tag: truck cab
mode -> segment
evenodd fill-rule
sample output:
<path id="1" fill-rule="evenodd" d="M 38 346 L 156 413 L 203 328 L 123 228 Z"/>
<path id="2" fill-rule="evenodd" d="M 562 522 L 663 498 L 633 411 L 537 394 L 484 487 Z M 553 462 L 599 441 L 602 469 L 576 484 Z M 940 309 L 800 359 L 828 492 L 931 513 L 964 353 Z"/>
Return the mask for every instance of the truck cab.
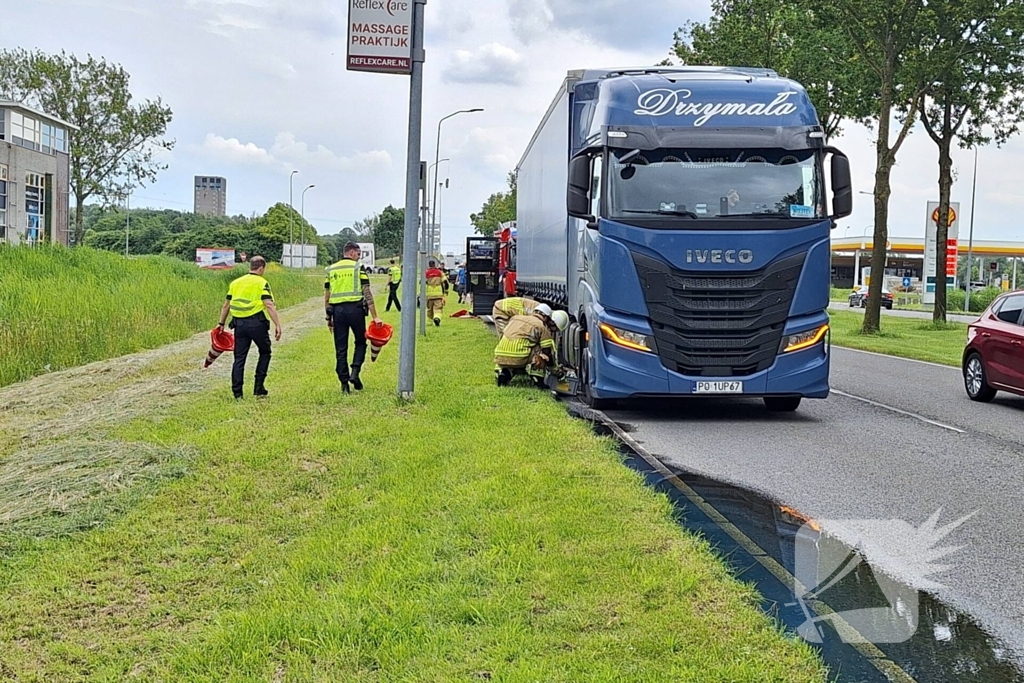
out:
<path id="1" fill-rule="evenodd" d="M 796 410 L 802 399 L 828 396 L 829 235 L 837 220 L 853 211 L 849 163 L 843 153 L 827 146 L 814 109 L 801 85 L 765 69 L 681 68 L 594 70 L 570 73 L 518 168 L 518 291 L 568 310 L 574 322 L 564 340 L 564 360 L 577 369 L 581 394 L 592 406 L 632 397 L 733 395 L 763 398 L 769 410 Z M 831 211 L 826 190 L 826 160 L 830 162 Z"/>

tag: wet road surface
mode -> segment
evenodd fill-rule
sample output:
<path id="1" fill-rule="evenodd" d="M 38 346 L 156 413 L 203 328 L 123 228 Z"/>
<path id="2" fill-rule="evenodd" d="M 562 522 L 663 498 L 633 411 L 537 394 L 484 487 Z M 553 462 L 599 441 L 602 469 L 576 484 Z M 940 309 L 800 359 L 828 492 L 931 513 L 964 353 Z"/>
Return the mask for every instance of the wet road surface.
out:
<path id="1" fill-rule="evenodd" d="M 885 571 L 917 588 L 926 577 L 942 585 L 930 589 L 939 599 L 972 616 L 1004 643 L 1019 663 L 1024 657 L 1024 408 L 1024 399 L 1000 395 L 992 405 L 974 404 L 965 397 L 957 369 L 834 348 L 832 386 L 837 393 L 825 401 L 807 401 L 795 415 L 768 415 L 760 401 L 735 399 L 634 404 L 626 403 L 606 413 L 647 451 L 669 466 L 720 482 L 738 484 L 821 522 L 824 532 L 848 533 L 842 520 L 900 520 L 917 528 L 941 508 L 940 526 L 974 513 L 940 545 L 963 547 L 937 563 L 951 568 L 928 577 L 910 557 L 906 563 L 893 559 L 907 556 L 906 524 L 882 524 L 866 554 L 886 558 Z M 936 639 L 956 634 L 956 630 L 943 622 L 937 626 Z"/>

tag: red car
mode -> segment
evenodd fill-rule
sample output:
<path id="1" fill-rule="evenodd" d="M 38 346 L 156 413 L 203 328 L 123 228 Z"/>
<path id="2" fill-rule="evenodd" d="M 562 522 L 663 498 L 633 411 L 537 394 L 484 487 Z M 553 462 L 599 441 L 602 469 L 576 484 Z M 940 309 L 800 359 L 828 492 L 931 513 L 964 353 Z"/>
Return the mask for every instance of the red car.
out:
<path id="1" fill-rule="evenodd" d="M 998 390 L 1024 395 L 1024 290 L 1003 295 L 996 299 L 977 321 L 969 326 L 968 341 L 963 358 L 963 373 L 967 394 L 973 401 L 990 402 Z"/>

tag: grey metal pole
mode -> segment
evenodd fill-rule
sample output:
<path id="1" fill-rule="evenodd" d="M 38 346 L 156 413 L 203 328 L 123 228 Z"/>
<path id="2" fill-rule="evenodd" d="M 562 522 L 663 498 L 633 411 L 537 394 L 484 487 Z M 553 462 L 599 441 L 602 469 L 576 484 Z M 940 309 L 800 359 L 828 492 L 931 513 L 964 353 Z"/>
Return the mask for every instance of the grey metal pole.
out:
<path id="1" fill-rule="evenodd" d="M 305 194 L 311 189 L 315 188 L 315 184 L 312 184 L 303 191 L 301 198 L 301 212 L 300 216 L 302 220 L 302 224 L 300 225 L 301 235 L 300 239 L 301 243 L 300 261 L 302 270 L 305 271 L 305 244 L 306 240 L 305 231 L 304 204 Z"/>
<path id="2" fill-rule="evenodd" d="M 424 7 L 427 0 L 414 0 L 414 11 L 412 53 L 412 71 L 410 81 L 409 121 L 407 159 L 407 176 L 403 249 L 403 280 L 408 284 L 415 283 L 417 268 L 416 248 L 420 183 L 421 142 L 424 52 Z M 403 306 L 401 315 L 399 380 L 398 391 L 400 399 L 411 402 L 414 398 L 415 378 L 415 329 L 416 295 L 415 286 L 406 286 L 402 292 Z"/>
<path id="3" fill-rule="evenodd" d="M 125 251 L 125 257 L 128 258 L 129 254 L 129 245 L 130 223 L 130 209 L 131 188 L 130 186 L 126 201 L 126 208 L 127 212 L 126 217 L 126 228 Z M 130 176 L 129 178 L 129 185 L 130 183 Z"/>
<path id="4" fill-rule="evenodd" d="M 973 256 L 973 242 L 975 211 L 977 180 L 978 156 L 978 149 L 975 144 L 975 152 L 971 212 L 969 234 L 969 239 L 967 263 L 967 283 L 965 297 L 965 312 L 970 313 L 970 298 L 973 280 L 972 274 Z M 979 277 L 982 275 L 979 270 Z"/>
<path id="5" fill-rule="evenodd" d="M 299 172 L 297 170 L 293 170 L 290 175 L 289 183 L 290 187 L 289 196 L 289 225 L 290 229 L 289 242 L 289 249 L 292 250 L 294 242 L 293 215 L 294 210 L 293 205 L 293 176 Z M 289 257 L 288 267 L 293 267 L 294 261 L 294 254 L 292 253 Z"/>
<path id="6" fill-rule="evenodd" d="M 1011 287 L 1012 290 L 1016 291 L 1017 287 L 1017 274 L 1018 258 L 1014 255 L 1013 260 L 1012 282 Z"/>

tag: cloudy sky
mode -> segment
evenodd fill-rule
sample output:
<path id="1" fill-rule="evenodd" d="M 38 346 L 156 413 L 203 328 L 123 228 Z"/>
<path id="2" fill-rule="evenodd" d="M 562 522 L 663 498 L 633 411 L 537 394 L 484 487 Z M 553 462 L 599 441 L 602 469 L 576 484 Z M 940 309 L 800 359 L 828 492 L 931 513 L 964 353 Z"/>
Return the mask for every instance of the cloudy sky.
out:
<path id="1" fill-rule="evenodd" d="M 178 141 L 157 184 L 138 191 L 134 204 L 191 211 L 193 175 L 223 175 L 229 179 L 228 208 L 230 214 L 262 213 L 271 203 L 288 200 L 288 173 L 296 168 L 295 203 L 308 183 L 317 185 L 306 197 L 305 213 L 322 233 L 333 233 L 390 204 L 403 205 L 408 77 L 351 73 L 345 70 L 347 2 L 340 0 L 23 0 L 4 4 L 4 25 L 21 28 L 0 34 L 0 46 L 95 54 L 123 64 L 133 76 L 132 89 L 138 98 L 162 97 L 176 113 L 168 135 Z M 444 250 L 457 250 L 470 230 L 469 216 L 492 192 L 503 189 L 506 173 L 514 167 L 569 68 L 650 65 L 667 56 L 674 30 L 688 19 L 705 19 L 711 0 L 429 0 L 427 19 L 423 157 L 433 160 L 437 119 L 457 109 L 483 107 L 486 112 L 456 117 L 445 124 L 441 142 L 442 178 L 451 178 L 440 202 Z M 1003 148 L 980 151 L 976 238 L 1024 240 L 1024 142 L 1016 140 Z M 894 236 L 923 236 L 926 201 L 936 197 L 936 148 L 922 131 L 917 131 L 902 150 L 894 177 L 891 226 Z M 871 190 L 874 166 L 870 132 L 852 125 L 837 143 L 852 157 L 857 190 Z M 973 152 L 956 154 L 959 179 L 953 191 L 966 219 L 970 207 Z M 870 197 L 858 195 L 855 214 L 837 229 L 854 237 L 873 223 Z"/>

